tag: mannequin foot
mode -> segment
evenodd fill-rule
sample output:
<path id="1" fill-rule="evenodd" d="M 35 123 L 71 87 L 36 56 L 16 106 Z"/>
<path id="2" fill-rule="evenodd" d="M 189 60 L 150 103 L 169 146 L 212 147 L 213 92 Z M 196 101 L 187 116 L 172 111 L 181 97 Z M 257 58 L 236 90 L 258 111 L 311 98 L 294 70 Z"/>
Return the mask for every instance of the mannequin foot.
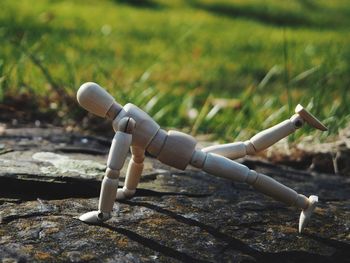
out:
<path id="1" fill-rule="evenodd" d="M 92 212 L 88 212 L 80 216 L 79 219 L 80 220 L 86 223 L 94 224 L 98 224 L 103 222 L 111 218 L 111 217 L 110 213 L 106 213 L 99 211 L 90 211 Z"/>
<path id="2" fill-rule="evenodd" d="M 298 104 L 295 109 L 295 113 L 296 113 L 306 122 L 313 127 L 322 131 L 326 131 L 328 130 L 326 126 L 319 121 L 318 119 L 305 109 L 302 105 Z"/>
<path id="3" fill-rule="evenodd" d="M 312 195 L 309 198 L 309 205 L 307 209 L 303 210 L 302 211 L 300 215 L 299 222 L 299 233 L 301 233 L 304 228 L 307 224 L 316 207 L 316 205 L 318 201 L 318 196 Z"/>
<path id="4" fill-rule="evenodd" d="M 135 194 L 136 190 L 130 190 L 125 187 L 124 186 L 121 190 L 120 187 L 117 191 L 116 198 L 116 200 L 124 200 L 130 198 Z"/>

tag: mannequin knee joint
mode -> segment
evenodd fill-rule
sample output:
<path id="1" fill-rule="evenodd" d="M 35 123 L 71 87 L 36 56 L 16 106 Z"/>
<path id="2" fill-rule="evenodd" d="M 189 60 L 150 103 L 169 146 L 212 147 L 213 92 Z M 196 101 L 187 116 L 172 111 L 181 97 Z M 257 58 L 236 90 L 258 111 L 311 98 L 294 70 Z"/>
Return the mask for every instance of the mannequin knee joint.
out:
<path id="1" fill-rule="evenodd" d="M 252 155 L 257 153 L 257 151 L 253 144 L 250 140 L 248 140 L 244 142 L 246 149 L 246 154 L 248 155 Z"/>

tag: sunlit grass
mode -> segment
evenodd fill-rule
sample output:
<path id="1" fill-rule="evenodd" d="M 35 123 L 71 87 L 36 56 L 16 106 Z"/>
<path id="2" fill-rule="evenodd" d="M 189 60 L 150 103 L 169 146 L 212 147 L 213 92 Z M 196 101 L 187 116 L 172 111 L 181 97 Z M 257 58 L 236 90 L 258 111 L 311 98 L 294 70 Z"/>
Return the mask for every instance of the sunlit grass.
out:
<path id="1" fill-rule="evenodd" d="M 329 133 L 334 134 L 350 120 L 349 94 L 350 74 L 350 6 L 344 1 L 279 1 L 275 0 L 223 1 L 206 0 L 202 1 L 147 1 L 139 7 L 136 0 L 134 5 L 121 1 L 57 1 L 39 0 L 34 2 L 3 0 L 0 12 L 0 97 L 5 104 L 21 96 L 38 106 L 30 110 L 58 112 L 63 124 L 68 119 L 80 120 L 84 113 L 73 100 L 77 89 L 85 81 L 95 81 L 107 88 L 120 103 L 133 102 L 150 113 L 162 126 L 179 128 L 195 134 L 210 133 L 223 140 L 243 139 L 290 116 L 295 105 L 301 103 L 322 119 L 330 128 Z"/>

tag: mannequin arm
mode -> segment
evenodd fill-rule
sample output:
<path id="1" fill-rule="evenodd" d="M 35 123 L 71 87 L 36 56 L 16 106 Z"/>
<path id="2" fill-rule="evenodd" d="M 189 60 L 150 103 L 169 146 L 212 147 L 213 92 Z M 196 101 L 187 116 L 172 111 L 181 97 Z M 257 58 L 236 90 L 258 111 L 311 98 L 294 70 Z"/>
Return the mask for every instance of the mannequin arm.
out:
<path id="1" fill-rule="evenodd" d="M 131 148 L 132 157 L 128 165 L 127 173 L 126 176 L 124 186 L 122 189 L 118 189 L 116 197 L 117 200 L 122 200 L 127 198 L 131 198 L 134 195 L 142 173 L 144 165 L 143 163 L 145 158 L 145 150 L 139 147 L 133 146 Z"/>
<path id="2" fill-rule="evenodd" d="M 134 128 L 135 124 L 134 120 L 130 118 L 124 118 L 119 122 L 118 130 L 113 138 L 111 148 L 110 148 L 105 176 L 102 182 L 100 196 L 99 200 L 98 211 L 93 211 L 82 215 L 79 219 L 84 222 L 91 223 L 97 223 L 102 222 L 108 220 L 111 216 L 110 214 L 112 210 L 116 195 L 118 184 L 119 175 L 120 171 L 123 166 L 128 153 L 129 148 L 131 144 L 132 138 L 132 132 Z"/>

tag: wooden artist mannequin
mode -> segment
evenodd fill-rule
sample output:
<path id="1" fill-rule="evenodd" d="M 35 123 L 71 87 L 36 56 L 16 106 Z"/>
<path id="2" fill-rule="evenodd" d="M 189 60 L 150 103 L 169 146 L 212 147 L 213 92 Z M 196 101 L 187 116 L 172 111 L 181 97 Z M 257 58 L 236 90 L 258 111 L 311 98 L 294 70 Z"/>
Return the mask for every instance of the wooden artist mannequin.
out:
<path id="1" fill-rule="evenodd" d="M 164 164 L 183 170 L 190 164 L 210 174 L 239 182 L 247 183 L 259 191 L 275 199 L 296 207 L 302 210 L 299 221 L 299 232 L 301 232 L 313 212 L 319 197 L 312 195 L 308 198 L 287 187 L 273 179 L 232 160 L 252 154 L 265 149 L 300 128 L 305 122 L 318 129 L 323 130 L 328 129 L 300 105 L 296 107 L 294 115 L 289 119 L 259 133 L 250 139 L 246 141 L 208 147 L 203 149 L 196 149 L 196 140 L 191 136 L 181 132 L 171 130 L 166 132 L 147 114 L 136 106 L 129 103 L 123 107 L 115 101 L 113 97 L 96 83 L 89 82 L 82 85 L 77 92 L 77 98 L 80 105 L 90 112 L 101 117 L 111 119 L 115 133 L 109 153 L 105 175 L 102 183 L 98 207 L 98 211 L 91 211 L 80 216 L 80 220 L 89 223 L 99 223 L 107 220 L 111 217 L 111 213 L 115 200 L 120 200 L 132 197 L 135 192 L 141 176 L 146 151 Z M 132 155 L 129 164 L 123 189 L 118 189 L 118 178 L 127 156 L 130 147 Z"/>

